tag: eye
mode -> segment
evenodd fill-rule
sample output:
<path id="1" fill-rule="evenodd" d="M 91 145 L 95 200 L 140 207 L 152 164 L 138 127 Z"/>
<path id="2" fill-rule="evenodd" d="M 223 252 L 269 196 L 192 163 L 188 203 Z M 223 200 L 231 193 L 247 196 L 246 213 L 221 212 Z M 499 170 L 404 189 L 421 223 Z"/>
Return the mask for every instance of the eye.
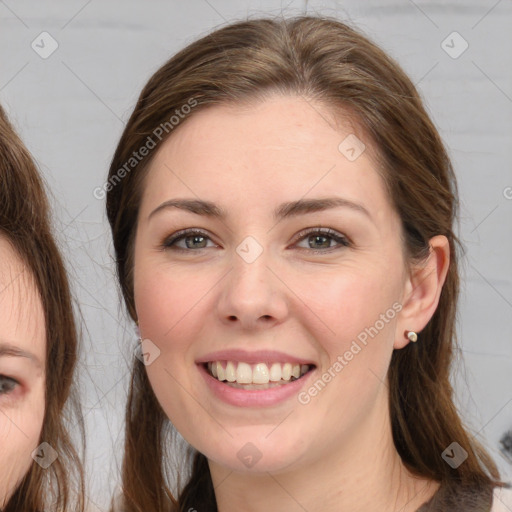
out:
<path id="1" fill-rule="evenodd" d="M 315 253 L 324 253 L 344 247 L 348 247 L 351 245 L 346 237 L 329 228 L 324 229 L 318 228 L 303 230 L 298 235 L 299 241 L 304 240 L 308 242 L 308 249 Z M 338 246 L 331 246 L 332 241 L 336 242 Z"/>
<path id="2" fill-rule="evenodd" d="M 347 247 L 351 245 L 348 239 L 344 236 L 331 229 L 315 228 L 301 231 L 298 235 L 298 240 L 307 239 L 313 239 L 312 243 L 308 243 L 310 252 L 319 253 L 324 253 L 340 247 Z M 207 243 L 210 239 L 207 233 L 196 229 L 190 228 L 173 234 L 162 242 L 161 249 L 170 249 L 182 251 L 204 249 L 208 248 Z M 332 241 L 336 242 L 338 246 L 331 246 Z"/>
<path id="3" fill-rule="evenodd" d="M 12 379 L 12 378 L 1 375 L 0 376 L 0 396 L 9 394 L 10 393 L 15 390 L 15 389 L 19 384 L 16 380 Z"/>
<path id="4" fill-rule="evenodd" d="M 206 243 L 209 238 L 206 233 L 192 228 L 183 230 L 176 233 L 165 239 L 162 244 L 162 249 L 173 249 L 186 251 L 189 249 L 202 249 L 207 248 Z M 178 245 L 178 242 L 182 242 L 183 241 L 185 245 Z"/>

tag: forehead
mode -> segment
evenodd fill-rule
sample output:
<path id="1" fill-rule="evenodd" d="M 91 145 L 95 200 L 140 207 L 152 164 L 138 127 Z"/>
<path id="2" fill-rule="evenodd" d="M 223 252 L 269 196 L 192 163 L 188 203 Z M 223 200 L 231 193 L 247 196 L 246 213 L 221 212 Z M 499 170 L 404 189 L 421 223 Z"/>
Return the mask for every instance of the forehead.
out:
<path id="1" fill-rule="evenodd" d="M 295 200 L 306 195 L 319 197 L 338 193 L 348 199 L 357 200 L 380 214 L 390 206 L 371 143 L 354 122 L 349 122 L 348 116 L 336 117 L 324 105 L 298 97 L 276 96 L 244 105 L 234 104 L 209 107 L 194 113 L 162 144 L 151 164 L 145 183 L 145 199 L 143 203 L 165 201 L 171 196 L 185 195 L 211 199 L 229 207 L 243 199 L 244 207 L 265 208 L 285 200 Z M 345 150 L 346 140 L 357 142 L 356 150 L 365 148 L 357 159 L 348 159 Z"/>
<path id="2" fill-rule="evenodd" d="M 43 308 L 36 284 L 30 271 L 21 259 L 5 236 L 0 235 L 0 340 L 15 346 L 19 349 L 33 353 L 42 361 L 44 361 L 46 342 L 45 321 Z"/>

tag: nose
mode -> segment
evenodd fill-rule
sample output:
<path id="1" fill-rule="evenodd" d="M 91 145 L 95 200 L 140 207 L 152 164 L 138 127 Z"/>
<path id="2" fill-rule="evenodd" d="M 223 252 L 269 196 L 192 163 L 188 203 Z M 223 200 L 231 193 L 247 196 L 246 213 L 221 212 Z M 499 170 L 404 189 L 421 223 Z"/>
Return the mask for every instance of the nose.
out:
<path id="1" fill-rule="evenodd" d="M 287 302 L 286 287 L 279 273 L 272 266 L 264 251 L 255 261 L 248 263 L 236 254 L 233 259 L 233 267 L 226 277 L 222 282 L 222 288 L 217 305 L 218 314 L 222 322 L 231 325 L 237 324 L 241 329 L 250 330 L 272 326 L 284 321 L 288 314 L 289 307 Z"/>

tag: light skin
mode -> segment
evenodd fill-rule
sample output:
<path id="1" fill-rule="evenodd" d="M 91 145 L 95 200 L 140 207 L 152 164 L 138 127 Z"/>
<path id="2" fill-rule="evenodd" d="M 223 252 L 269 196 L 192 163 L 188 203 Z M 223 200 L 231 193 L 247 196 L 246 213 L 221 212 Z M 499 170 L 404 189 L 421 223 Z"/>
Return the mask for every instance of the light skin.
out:
<path id="1" fill-rule="evenodd" d="M 31 454 L 38 444 L 43 422 L 45 405 L 45 361 L 46 339 L 44 314 L 39 294 L 30 272 L 23 263 L 6 238 L 0 235 L 0 427 L 0 508 L 4 506 L 33 462 Z"/>
<path id="2" fill-rule="evenodd" d="M 169 419 L 186 440 L 208 458 L 219 511 L 247 510 L 252 512 L 274 510 L 391 511 L 412 512 L 433 495 L 439 485 L 411 475 L 402 464 L 391 439 L 386 376 L 393 349 L 410 349 L 405 331 L 421 331 L 435 312 L 449 263 L 449 247 L 445 236 L 432 237 L 430 258 L 408 272 L 400 239 L 400 219 L 393 209 L 371 155 L 370 143 L 361 132 L 355 133 L 369 148 L 352 162 L 337 147 L 355 128 L 335 122 L 327 107 L 297 97 L 276 95 L 251 105 L 219 105 L 195 113 L 162 145 L 151 164 L 144 187 L 136 232 L 134 266 L 135 305 L 142 337 L 151 340 L 162 352 L 146 370 L 153 388 Z M 199 375 L 195 360 L 213 351 L 238 348 L 249 350 L 273 349 L 316 362 L 306 389 L 331 367 L 365 328 L 371 326 L 397 302 L 402 308 L 306 406 L 296 396 L 269 407 L 237 407 L 217 399 Z M 362 205 L 369 215 L 344 206 L 287 217 L 277 222 L 272 212 L 284 202 L 337 196 Z M 211 201 L 227 212 L 223 220 L 173 208 L 163 208 L 151 215 L 163 202 L 181 198 Z M 235 251 L 245 237 L 252 236 L 264 250 L 254 262 L 248 263 Z M 164 249 L 161 244 L 175 232 L 192 227 L 204 232 L 205 240 L 183 239 Z M 256 446 L 262 458 L 249 469 L 236 455 L 249 442 Z M 350 241 L 347 247 L 330 237 L 317 239 L 316 229 L 329 228 Z M 308 227 L 313 234 L 296 236 Z"/>

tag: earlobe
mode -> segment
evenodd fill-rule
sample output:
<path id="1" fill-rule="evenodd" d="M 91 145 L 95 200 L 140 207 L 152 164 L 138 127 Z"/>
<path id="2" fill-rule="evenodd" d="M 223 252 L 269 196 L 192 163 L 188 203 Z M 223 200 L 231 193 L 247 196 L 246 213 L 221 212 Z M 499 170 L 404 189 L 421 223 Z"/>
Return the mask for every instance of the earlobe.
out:
<path id="1" fill-rule="evenodd" d="M 406 346 L 414 337 L 410 333 L 419 333 L 427 324 L 435 313 L 447 274 L 450 260 L 450 248 L 448 238 L 443 235 L 438 235 L 430 239 L 430 254 L 426 260 L 412 269 L 406 284 L 406 291 L 403 306 L 398 319 L 394 349 L 400 349 Z M 421 334 L 416 337 L 421 343 Z"/>

